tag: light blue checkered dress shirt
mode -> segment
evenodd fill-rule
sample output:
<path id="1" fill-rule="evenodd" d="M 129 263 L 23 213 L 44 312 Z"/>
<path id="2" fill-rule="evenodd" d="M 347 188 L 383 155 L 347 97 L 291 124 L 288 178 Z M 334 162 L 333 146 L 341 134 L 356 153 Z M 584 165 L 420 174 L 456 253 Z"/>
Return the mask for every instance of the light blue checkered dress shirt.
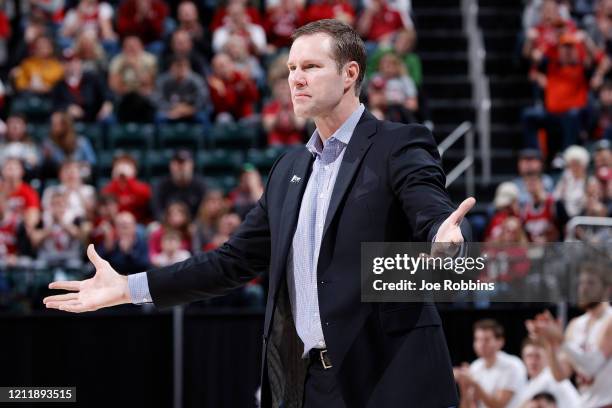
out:
<path id="1" fill-rule="evenodd" d="M 305 147 L 315 156 L 311 175 L 308 181 L 301 203 L 297 227 L 293 239 L 287 262 L 287 279 L 289 295 L 297 332 L 304 344 L 304 357 L 311 348 L 325 348 L 325 342 L 319 310 L 317 287 L 317 263 L 328 207 L 344 153 L 354 131 L 365 109 L 365 105 L 361 104 L 326 142 L 322 141 L 317 130 L 313 133 Z M 152 301 L 145 272 L 128 276 L 128 284 L 132 302 L 136 304 L 148 303 Z"/>

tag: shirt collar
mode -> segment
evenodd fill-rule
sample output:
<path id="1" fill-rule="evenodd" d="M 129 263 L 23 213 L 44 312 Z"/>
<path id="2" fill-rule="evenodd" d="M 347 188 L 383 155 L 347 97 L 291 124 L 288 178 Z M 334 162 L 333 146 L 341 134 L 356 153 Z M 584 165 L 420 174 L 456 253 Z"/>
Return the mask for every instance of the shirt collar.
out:
<path id="1" fill-rule="evenodd" d="M 345 121 L 331 136 L 325 143 L 323 143 L 319 134 L 318 129 L 315 130 L 306 145 L 306 148 L 315 156 L 321 154 L 325 145 L 332 140 L 336 140 L 346 145 L 348 144 L 357 125 L 365 109 L 364 105 L 361 103 L 359 106 Z"/>

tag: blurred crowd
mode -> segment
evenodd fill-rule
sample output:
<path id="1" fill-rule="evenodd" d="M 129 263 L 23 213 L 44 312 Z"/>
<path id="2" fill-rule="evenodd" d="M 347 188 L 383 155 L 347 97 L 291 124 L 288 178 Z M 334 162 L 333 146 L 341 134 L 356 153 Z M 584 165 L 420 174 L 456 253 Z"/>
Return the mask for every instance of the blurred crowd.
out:
<path id="1" fill-rule="evenodd" d="M 302 144 L 314 127 L 293 114 L 286 62 L 292 32 L 301 25 L 322 18 L 337 18 L 354 26 L 365 39 L 370 56 L 363 98 L 376 116 L 406 123 L 426 120 L 420 59 L 414 52 L 416 38 L 408 1 L 366 0 L 362 5 L 343 0 L 273 0 L 259 4 L 236 0 L 226 2 L 141 0 L 101 1 L 95 0 L 3 1 L 0 8 L 0 268 L 60 268 L 78 270 L 87 260 L 82 257 L 89 242 L 121 273 L 128 274 L 166 265 L 223 245 L 262 194 L 264 182 L 260 169 L 247 162 L 241 163 L 236 185 L 220 188 L 208 185 L 196 162 L 201 149 L 178 148 L 171 152 L 164 176 L 153 179 L 140 169 L 149 151 L 161 147 L 154 142 L 139 156 L 132 151 L 118 150 L 103 137 L 124 124 L 144 124 L 160 132 L 172 125 L 199 126 L 201 140 L 229 123 L 257 130 L 259 149 Z M 261 292 L 261 282 L 253 281 L 246 290 L 250 294 Z M 112 153 L 112 162 L 104 164 L 100 157 Z"/>

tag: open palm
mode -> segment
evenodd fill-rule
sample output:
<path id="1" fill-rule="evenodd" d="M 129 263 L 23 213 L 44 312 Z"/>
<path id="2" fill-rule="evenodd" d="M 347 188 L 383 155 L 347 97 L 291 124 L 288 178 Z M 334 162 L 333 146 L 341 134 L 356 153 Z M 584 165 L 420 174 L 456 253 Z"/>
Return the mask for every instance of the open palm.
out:
<path id="1" fill-rule="evenodd" d="M 101 308 L 113 306 L 126 303 L 130 303 L 130 299 L 127 281 L 127 277 L 119 274 L 111 267 L 109 263 L 100 257 L 95 250 L 93 245 L 89 245 L 87 252 L 88 257 L 93 264 L 96 270 L 94 277 L 81 281 L 57 281 L 49 284 L 49 289 L 61 289 L 71 291 L 70 293 L 46 297 L 43 301 L 47 308 L 53 308 L 65 311 L 81 313 L 79 312 L 93 311 Z"/>

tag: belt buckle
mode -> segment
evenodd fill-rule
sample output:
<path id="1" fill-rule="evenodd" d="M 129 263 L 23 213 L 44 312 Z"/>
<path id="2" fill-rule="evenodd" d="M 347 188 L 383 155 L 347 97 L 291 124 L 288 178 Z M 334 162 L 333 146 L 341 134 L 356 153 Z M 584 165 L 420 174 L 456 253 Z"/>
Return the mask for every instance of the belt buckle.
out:
<path id="1" fill-rule="evenodd" d="M 327 355 L 328 350 L 326 349 L 324 349 L 319 352 L 320 354 L 320 359 L 324 369 L 326 370 L 332 368 L 332 364 Z M 329 360 L 329 364 L 328 362 Z"/>

